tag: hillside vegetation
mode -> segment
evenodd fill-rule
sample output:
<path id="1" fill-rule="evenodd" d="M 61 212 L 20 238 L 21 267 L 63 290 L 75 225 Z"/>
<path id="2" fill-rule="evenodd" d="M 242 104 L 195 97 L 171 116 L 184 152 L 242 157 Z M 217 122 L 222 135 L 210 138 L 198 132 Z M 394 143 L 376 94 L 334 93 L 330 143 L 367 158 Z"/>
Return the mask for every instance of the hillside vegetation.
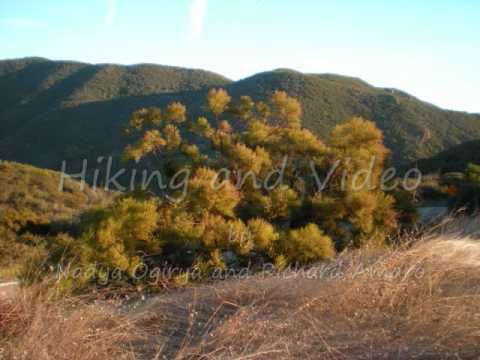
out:
<path id="1" fill-rule="evenodd" d="M 0 153 L 2 158 L 59 170 L 62 159 L 70 160 L 73 167 L 80 157 L 95 160 L 98 156 L 119 155 L 126 142 L 118 134 L 129 114 L 139 108 L 151 106 L 163 106 L 175 100 L 184 103 L 188 108 L 198 109 L 210 87 L 224 87 L 233 95 L 248 94 L 255 100 L 268 98 L 274 90 L 283 90 L 301 101 L 304 111 L 304 125 L 320 136 L 325 136 L 333 126 L 354 116 L 361 116 L 372 120 L 384 131 L 386 144 L 393 152 L 393 158 L 396 163 L 407 163 L 413 160 L 429 157 L 460 143 L 480 137 L 480 116 L 471 114 L 444 110 L 423 102 L 398 90 L 376 88 L 358 79 L 326 74 L 306 74 L 284 69 L 258 74 L 243 80 L 233 82 L 219 75 L 203 71 L 153 65 L 124 66 L 107 64 L 95 65 L 72 62 L 55 62 L 38 58 L 0 61 Z"/>
<path id="2" fill-rule="evenodd" d="M 111 200 L 113 196 L 98 189 L 94 191 L 87 186 L 82 191 L 78 182 L 66 179 L 63 191 L 59 191 L 60 174 L 50 170 L 41 169 L 26 165 L 4 161 L 0 161 L 0 267 L 2 271 L 1 275 L 8 277 L 13 275 L 7 271 L 9 266 L 15 266 L 22 262 L 27 253 L 35 252 L 41 247 L 42 237 L 50 232 L 55 231 L 55 227 L 61 229 L 61 223 L 70 221 L 75 217 L 90 208 L 107 205 Z"/>

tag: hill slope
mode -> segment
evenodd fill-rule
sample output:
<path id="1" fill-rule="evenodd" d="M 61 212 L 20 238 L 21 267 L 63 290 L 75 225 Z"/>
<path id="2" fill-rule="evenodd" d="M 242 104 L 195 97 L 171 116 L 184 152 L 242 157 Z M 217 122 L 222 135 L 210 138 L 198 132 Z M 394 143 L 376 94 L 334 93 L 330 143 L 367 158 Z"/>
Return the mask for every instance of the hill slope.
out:
<path id="1" fill-rule="evenodd" d="M 384 131 L 387 146 L 392 149 L 394 162 L 403 163 L 429 157 L 460 143 L 480 137 L 480 115 L 443 110 L 419 100 L 398 90 L 376 88 L 358 79 L 326 74 L 304 74 L 286 69 L 263 73 L 235 82 L 209 72 L 154 65 L 121 66 L 117 65 L 94 65 L 72 62 L 56 62 L 38 58 L 0 61 L 0 157 L 50 168 L 59 169 L 62 160 L 94 159 L 111 154 L 118 154 L 124 144 L 119 129 L 132 111 L 141 107 L 155 105 L 161 106 L 173 100 L 181 101 L 191 109 L 198 109 L 203 102 L 209 87 L 224 87 L 234 95 L 247 94 L 257 98 L 263 98 L 276 89 L 284 90 L 301 100 L 305 111 L 304 122 L 306 126 L 322 136 L 334 125 L 356 115 L 363 116 L 375 121 Z"/>
<path id="2" fill-rule="evenodd" d="M 26 245 L 33 245 L 41 239 L 37 236 L 49 232 L 57 222 L 68 221 L 90 208 L 104 206 L 113 200 L 114 195 L 98 189 L 94 189 L 87 186 L 82 190 L 78 182 L 66 179 L 64 183 L 63 191 L 59 191 L 60 174 L 54 171 L 36 168 L 32 166 L 9 162 L 0 160 L 0 280 L 5 276 L 4 268 L 24 256 L 28 251 L 32 252 L 35 248 Z"/>

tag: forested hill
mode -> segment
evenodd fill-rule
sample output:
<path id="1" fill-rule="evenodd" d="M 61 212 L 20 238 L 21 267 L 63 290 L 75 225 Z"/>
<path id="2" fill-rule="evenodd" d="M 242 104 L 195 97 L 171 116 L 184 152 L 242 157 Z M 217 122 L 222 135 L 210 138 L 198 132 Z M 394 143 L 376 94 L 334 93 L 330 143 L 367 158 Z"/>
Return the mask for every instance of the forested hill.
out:
<path id="1" fill-rule="evenodd" d="M 101 155 L 118 154 L 124 145 L 120 130 L 133 110 L 146 106 L 161 106 L 173 101 L 182 101 L 190 110 L 201 109 L 209 87 L 224 87 L 233 95 L 249 95 L 256 99 L 263 98 L 274 90 L 284 90 L 301 101 L 304 108 L 304 124 L 322 136 L 326 134 L 332 126 L 355 115 L 363 116 L 374 121 L 384 130 L 386 144 L 392 151 L 395 163 L 407 163 L 413 160 L 430 157 L 463 142 L 480 138 L 480 115 L 444 110 L 419 100 L 399 90 L 376 88 L 359 79 L 327 74 L 304 74 L 286 69 L 262 73 L 234 82 L 220 75 L 205 71 L 146 64 L 127 66 L 107 64 L 94 65 L 75 62 L 55 61 L 39 58 L 22 59 L 0 61 L 0 158 L 56 169 L 60 168 L 61 160 L 93 159 Z"/>

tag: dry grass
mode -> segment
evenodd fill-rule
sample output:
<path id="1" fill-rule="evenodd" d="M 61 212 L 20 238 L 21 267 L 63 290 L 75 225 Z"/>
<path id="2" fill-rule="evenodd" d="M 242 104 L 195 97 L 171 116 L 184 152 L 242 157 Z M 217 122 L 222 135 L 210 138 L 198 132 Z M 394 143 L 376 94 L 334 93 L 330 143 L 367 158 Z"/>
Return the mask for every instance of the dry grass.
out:
<path id="1" fill-rule="evenodd" d="M 130 319 L 114 314 L 111 308 L 94 302 L 90 299 L 80 298 L 72 298 L 54 301 L 45 294 L 31 290 L 22 292 L 22 295 L 11 301 L 3 301 L 0 306 L 0 359 L 36 360 L 49 359 L 87 359 L 91 360 L 110 359 L 137 359 L 134 349 L 135 343 L 141 340 L 141 332 Z"/>
<path id="2" fill-rule="evenodd" d="M 152 343 L 158 344 L 157 352 L 166 358 L 185 359 L 376 359 L 432 359 L 445 358 L 478 359 L 480 353 L 480 242 L 464 237 L 456 237 L 458 226 L 453 233 L 421 240 L 412 245 L 380 253 L 362 251 L 343 254 L 337 261 L 328 266 L 320 265 L 308 272 L 289 272 L 272 276 L 260 276 L 243 280 L 233 280 L 208 287 L 193 288 L 180 293 L 153 299 L 142 308 L 143 326 L 153 334 Z M 479 229 L 470 223 L 472 229 Z"/>
<path id="3" fill-rule="evenodd" d="M 412 245 L 377 253 L 361 251 L 342 254 L 333 264 L 315 266 L 309 273 L 294 271 L 239 280 L 230 280 L 210 286 L 201 286 L 180 290 L 150 299 L 135 310 L 121 311 L 127 315 L 112 315 L 110 311 L 86 304 L 49 304 L 39 300 L 20 312 L 29 314 L 25 320 L 19 321 L 21 331 L 15 336 L 3 334 L 5 358 L 46 359 L 112 359 L 116 358 L 155 359 L 415 359 L 479 359 L 480 350 L 480 243 L 463 235 L 447 234 L 416 242 Z M 3 321 L 2 329 L 12 327 Z"/>

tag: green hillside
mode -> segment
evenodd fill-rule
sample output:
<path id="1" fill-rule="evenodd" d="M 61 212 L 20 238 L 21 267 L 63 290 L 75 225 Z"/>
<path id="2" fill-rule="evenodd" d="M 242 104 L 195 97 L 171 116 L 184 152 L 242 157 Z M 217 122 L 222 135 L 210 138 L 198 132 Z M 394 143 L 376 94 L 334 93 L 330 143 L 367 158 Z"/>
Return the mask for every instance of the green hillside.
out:
<path id="1" fill-rule="evenodd" d="M 443 110 L 419 100 L 398 90 L 376 88 L 358 79 L 328 74 L 304 74 L 286 69 L 263 73 L 235 82 L 210 72 L 154 65 L 121 66 L 117 65 L 94 65 L 72 62 L 56 62 L 38 58 L 0 61 L 0 158 L 12 160 L 59 170 L 62 160 L 79 161 L 82 157 L 94 161 L 98 156 L 117 155 L 126 143 L 120 134 L 121 128 L 132 111 L 145 106 L 161 106 L 174 100 L 183 102 L 191 109 L 198 108 L 204 101 L 208 89 L 212 87 L 225 87 L 232 95 L 249 94 L 256 99 L 260 99 L 277 89 L 286 91 L 291 95 L 299 98 L 304 108 L 304 125 L 324 137 L 332 126 L 357 114 L 375 121 L 384 131 L 386 144 L 393 151 L 393 160 L 397 163 L 407 163 L 411 161 L 432 156 L 455 145 L 480 137 L 480 115 Z"/>
<path id="2" fill-rule="evenodd" d="M 76 108 L 86 103 L 101 102 L 128 97 L 137 97 L 182 91 L 191 91 L 210 86 L 222 86 L 228 84 L 229 80 L 219 75 L 204 71 L 184 69 L 175 67 L 141 64 L 129 67 L 109 64 L 93 65 L 75 62 L 56 62 L 40 58 L 28 58 L 24 59 L 0 61 L 0 139 L 10 136 L 25 126 L 31 126 L 32 122 L 43 119 L 50 113 L 61 109 Z"/>

